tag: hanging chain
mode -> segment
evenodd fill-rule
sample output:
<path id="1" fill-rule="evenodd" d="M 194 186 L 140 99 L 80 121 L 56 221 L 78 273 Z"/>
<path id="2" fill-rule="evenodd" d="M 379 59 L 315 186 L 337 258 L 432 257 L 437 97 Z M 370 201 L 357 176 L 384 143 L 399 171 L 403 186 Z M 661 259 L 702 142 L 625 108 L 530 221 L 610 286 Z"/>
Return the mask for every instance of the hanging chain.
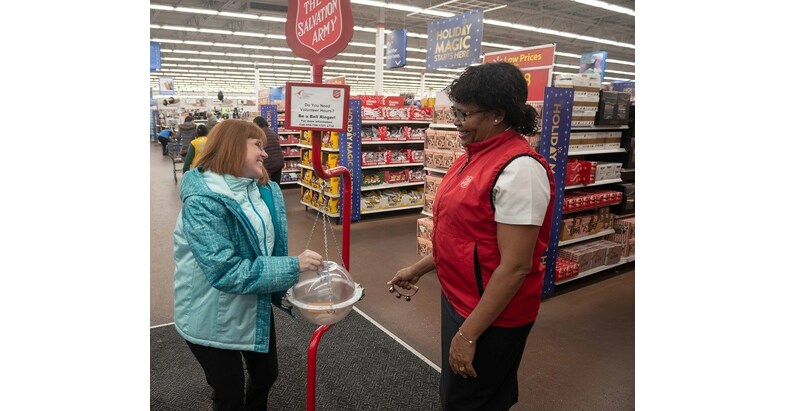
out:
<path id="1" fill-rule="evenodd" d="M 327 207 L 330 199 L 325 194 L 325 189 L 328 183 L 323 180 L 321 192 L 322 200 L 321 208 L 316 208 L 317 213 L 308 238 L 305 248 L 308 249 L 314 233 L 316 225 L 319 220 L 319 216 L 321 213 L 323 226 L 324 250 L 325 255 L 324 260 L 329 262 L 329 252 L 327 232 L 327 228 L 328 224 L 327 219 Z M 329 224 L 332 237 L 338 251 L 341 266 L 345 267 L 340 247 L 338 247 L 338 243 L 331 223 Z"/>

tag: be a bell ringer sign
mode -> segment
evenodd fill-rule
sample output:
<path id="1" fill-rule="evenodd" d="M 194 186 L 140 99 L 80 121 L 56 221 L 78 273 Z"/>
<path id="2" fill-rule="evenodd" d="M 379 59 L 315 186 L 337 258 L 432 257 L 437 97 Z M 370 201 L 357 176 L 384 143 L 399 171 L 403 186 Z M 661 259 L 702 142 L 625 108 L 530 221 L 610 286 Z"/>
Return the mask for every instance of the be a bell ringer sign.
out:
<path id="1" fill-rule="evenodd" d="M 287 128 L 295 130 L 306 130 L 347 132 L 348 120 L 349 86 L 345 85 L 301 83 L 286 83 L 286 91 L 285 110 L 287 114 Z"/>

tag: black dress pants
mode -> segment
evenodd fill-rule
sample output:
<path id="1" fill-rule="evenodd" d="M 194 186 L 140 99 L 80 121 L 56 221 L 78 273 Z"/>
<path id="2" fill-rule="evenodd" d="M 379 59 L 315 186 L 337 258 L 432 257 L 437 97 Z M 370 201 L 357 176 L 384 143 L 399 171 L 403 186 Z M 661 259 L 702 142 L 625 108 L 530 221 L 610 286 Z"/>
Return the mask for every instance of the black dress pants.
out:
<path id="1" fill-rule="evenodd" d="M 167 155 L 167 148 L 168 140 L 167 138 L 159 137 L 158 136 L 158 141 L 161 143 L 163 151 L 163 155 Z"/>
<path id="2" fill-rule="evenodd" d="M 269 391 L 278 376 L 278 368 L 276 344 L 273 319 L 271 315 L 270 324 L 270 340 L 268 353 L 262 353 L 247 351 L 226 350 L 199 345 L 186 341 L 189 347 L 202 367 L 207 381 L 214 391 L 212 398 L 214 411 L 266 411 Z M 249 382 L 245 385 L 245 372 L 243 364 L 243 358 L 249 375 Z"/>

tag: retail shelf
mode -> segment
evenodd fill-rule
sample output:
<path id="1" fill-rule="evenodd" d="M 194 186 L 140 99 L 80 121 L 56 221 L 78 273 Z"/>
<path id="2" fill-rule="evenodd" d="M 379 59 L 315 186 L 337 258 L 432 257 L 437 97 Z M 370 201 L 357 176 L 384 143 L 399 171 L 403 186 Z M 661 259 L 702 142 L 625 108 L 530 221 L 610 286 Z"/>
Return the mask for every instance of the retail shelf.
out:
<path id="1" fill-rule="evenodd" d="M 296 182 L 301 186 L 309 189 L 313 191 L 320 192 L 321 194 L 321 188 L 314 187 L 304 183 L 301 181 Z M 333 194 L 325 192 L 324 195 L 328 197 L 335 198 L 339 198 L 342 197 L 338 194 Z"/>
<path id="2" fill-rule="evenodd" d="M 591 150 L 586 150 L 582 151 L 576 150 L 572 150 L 568 151 L 568 156 L 587 155 L 594 154 L 617 153 L 621 153 L 626 152 L 626 148 L 609 148 L 611 149 Z"/>
<path id="3" fill-rule="evenodd" d="M 303 168 L 311 170 L 315 170 L 314 169 L 312 166 L 303 164 L 298 164 L 296 165 L 300 168 Z"/>
<path id="4" fill-rule="evenodd" d="M 288 130 L 281 130 L 276 134 L 282 135 L 280 134 L 285 134 L 290 135 L 295 134 L 299 135 L 300 133 L 300 131 Z"/>
<path id="5" fill-rule="evenodd" d="M 609 228 L 611 229 L 604 230 L 594 234 L 572 239 L 559 242 L 559 247 L 566 245 L 580 242 L 585 241 L 591 239 L 602 237 L 606 235 L 613 234 L 616 232 L 613 228 Z"/>
<path id="6" fill-rule="evenodd" d="M 332 152 L 339 153 L 339 149 L 335 148 L 331 148 L 321 147 L 321 151 L 324 152 Z M 303 148 L 311 149 L 312 151 L 312 146 L 303 144 L 297 144 L 296 146 Z"/>
<path id="7" fill-rule="evenodd" d="M 621 201 L 618 202 L 600 205 L 584 208 L 573 210 L 566 211 L 562 210 L 562 215 L 567 214 L 579 212 L 596 209 L 604 207 L 608 207 L 613 206 L 619 204 L 621 204 Z"/>
<path id="8" fill-rule="evenodd" d="M 382 184 L 378 185 L 368 186 L 361 187 L 361 191 L 381 190 L 390 188 L 401 187 L 419 185 L 424 185 L 423 181 L 419 182 L 409 182 L 390 184 Z"/>
<path id="9" fill-rule="evenodd" d="M 300 145 L 297 143 L 284 143 L 279 145 L 282 147 L 297 147 Z"/>
<path id="10" fill-rule="evenodd" d="M 430 127 L 433 128 L 438 128 L 453 129 L 457 129 L 457 127 L 452 123 L 430 123 Z"/>
<path id="11" fill-rule="evenodd" d="M 294 172 L 299 172 L 300 170 L 299 168 L 296 168 L 292 169 L 283 169 L 282 171 L 283 173 Z"/>
<path id="12" fill-rule="evenodd" d="M 300 182 L 298 181 L 283 181 L 279 184 L 282 185 L 296 185 Z"/>
<path id="13" fill-rule="evenodd" d="M 629 125 L 595 125 L 591 126 L 575 126 L 571 127 L 571 130 L 576 131 L 591 131 L 598 130 L 596 131 L 603 130 L 622 130 L 629 129 Z"/>
<path id="14" fill-rule="evenodd" d="M 618 183 L 622 182 L 622 178 L 617 178 L 619 179 L 606 180 L 598 181 L 594 183 L 588 184 L 583 184 L 568 186 L 565 187 L 565 190 L 595 186 L 609 184 Z"/>
<path id="15" fill-rule="evenodd" d="M 429 167 L 424 167 L 424 170 L 432 172 L 438 172 L 436 173 L 446 174 L 448 170 L 446 169 L 435 168 Z"/>
<path id="16" fill-rule="evenodd" d="M 375 213 L 386 212 L 402 210 L 410 209 L 421 208 L 423 207 L 423 203 L 419 205 L 413 205 L 400 207 L 390 208 L 377 209 L 371 210 L 361 210 L 361 214 L 371 214 Z"/>
<path id="17" fill-rule="evenodd" d="M 362 169 L 370 169 L 383 168 L 406 167 L 414 167 L 421 166 L 424 164 L 422 163 L 397 163 L 393 164 L 389 164 L 373 165 L 362 166 Z"/>
<path id="18" fill-rule="evenodd" d="M 422 210 L 422 214 L 427 215 L 425 216 L 433 217 L 433 214 L 429 212 L 423 211 Z"/>
<path id="19" fill-rule="evenodd" d="M 622 260 L 626 262 L 631 262 L 635 261 L 635 255 L 631 255 L 633 256 L 623 257 L 621 257 L 621 261 Z"/>
<path id="20" fill-rule="evenodd" d="M 618 263 L 596 267 L 579 273 L 577 276 L 563 280 L 564 281 L 555 282 L 556 285 L 560 285 L 581 278 L 612 268 L 625 264 L 629 262 L 634 261 L 634 255 L 630 261 L 629 257 L 622 257 Z"/>
<path id="21" fill-rule="evenodd" d="M 362 119 L 362 126 L 371 125 L 407 125 L 411 124 L 424 125 L 430 125 L 431 123 L 430 121 L 414 120 L 370 120 Z"/>
<path id="22" fill-rule="evenodd" d="M 364 145 L 381 144 L 379 145 L 402 144 L 424 144 L 425 140 L 361 140 L 361 143 Z"/>
<path id="23" fill-rule="evenodd" d="M 284 158 L 300 158 L 300 155 L 285 155 Z"/>
<path id="24" fill-rule="evenodd" d="M 330 217 L 340 217 L 340 215 L 336 213 L 331 213 L 327 212 L 320 208 L 308 203 L 301 201 L 300 202 L 301 204 L 305 206 L 318 211 Z"/>
<path id="25" fill-rule="evenodd" d="M 622 168 L 622 173 L 633 173 L 635 172 L 635 168 L 630 168 L 628 169 Z"/>

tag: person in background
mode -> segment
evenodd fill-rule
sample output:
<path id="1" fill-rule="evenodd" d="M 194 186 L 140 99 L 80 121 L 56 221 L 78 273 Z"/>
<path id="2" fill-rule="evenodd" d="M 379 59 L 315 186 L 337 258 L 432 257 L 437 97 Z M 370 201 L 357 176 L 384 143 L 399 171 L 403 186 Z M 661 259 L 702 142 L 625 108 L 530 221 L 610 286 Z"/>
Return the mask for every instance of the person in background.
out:
<path id="1" fill-rule="evenodd" d="M 226 120 L 217 125 L 210 133 L 197 168 L 184 174 L 180 189 L 182 204 L 174 232 L 174 321 L 176 330 L 184 339 L 204 371 L 207 382 L 213 389 L 213 410 L 266 410 L 269 391 L 278 376 L 278 362 L 272 305 L 287 309 L 283 296 L 285 291 L 296 284 L 301 272 L 317 270 L 323 263 L 322 255 L 307 249 L 297 256 L 289 256 L 286 208 L 280 187 L 270 180 L 262 161 L 268 156 L 263 148 L 266 138 L 263 131 L 252 123 L 241 120 Z M 245 384 L 245 369 L 251 378 Z"/>
<path id="2" fill-rule="evenodd" d="M 184 118 L 184 123 L 180 125 L 177 132 L 175 136 L 175 141 L 178 141 L 182 143 L 180 154 L 181 156 L 185 156 L 192 140 L 196 137 L 196 125 L 194 122 L 194 116 L 189 115 Z"/>
<path id="3" fill-rule="evenodd" d="M 446 90 L 453 105 L 454 122 L 465 151 L 447 172 L 437 193 L 433 208 L 433 252 L 412 265 L 399 270 L 387 284 L 409 289 L 424 275 L 435 270 L 442 288 L 441 309 L 442 370 L 440 384 L 442 410 L 507 410 L 518 401 L 518 370 L 528 335 L 538 315 L 544 271 L 541 261 L 549 239 L 555 188 L 552 173 L 545 159 L 531 148 L 524 136 L 533 134 L 537 127 L 536 109 L 526 104 L 528 88 L 520 70 L 510 63 L 500 62 L 468 67 Z"/>
<path id="4" fill-rule="evenodd" d="M 254 123 L 262 129 L 267 137 L 267 145 L 264 147 L 268 154 L 268 158 L 264 162 L 265 167 L 270 175 L 270 179 L 280 184 L 283 166 L 284 166 L 284 158 L 278 135 L 270 128 L 267 120 L 260 116 L 256 116 L 253 120 Z"/>
<path id="5" fill-rule="evenodd" d="M 172 134 L 172 130 L 169 128 L 164 128 L 158 135 L 158 140 L 162 146 L 163 154 L 165 156 L 168 154 L 167 149 L 167 145 L 170 140 L 170 138 Z"/>
<path id="6" fill-rule="evenodd" d="M 207 126 L 201 124 L 197 126 L 196 133 L 197 137 L 191 141 L 190 145 L 188 148 L 187 154 L 183 162 L 183 173 L 187 172 L 191 167 L 192 164 L 197 165 L 202 151 L 207 139 L 208 131 Z"/>
<path id="7" fill-rule="evenodd" d="M 218 120 L 213 111 L 209 110 L 208 110 L 206 115 L 207 121 L 206 125 L 207 127 L 208 133 L 218 122 Z"/>

